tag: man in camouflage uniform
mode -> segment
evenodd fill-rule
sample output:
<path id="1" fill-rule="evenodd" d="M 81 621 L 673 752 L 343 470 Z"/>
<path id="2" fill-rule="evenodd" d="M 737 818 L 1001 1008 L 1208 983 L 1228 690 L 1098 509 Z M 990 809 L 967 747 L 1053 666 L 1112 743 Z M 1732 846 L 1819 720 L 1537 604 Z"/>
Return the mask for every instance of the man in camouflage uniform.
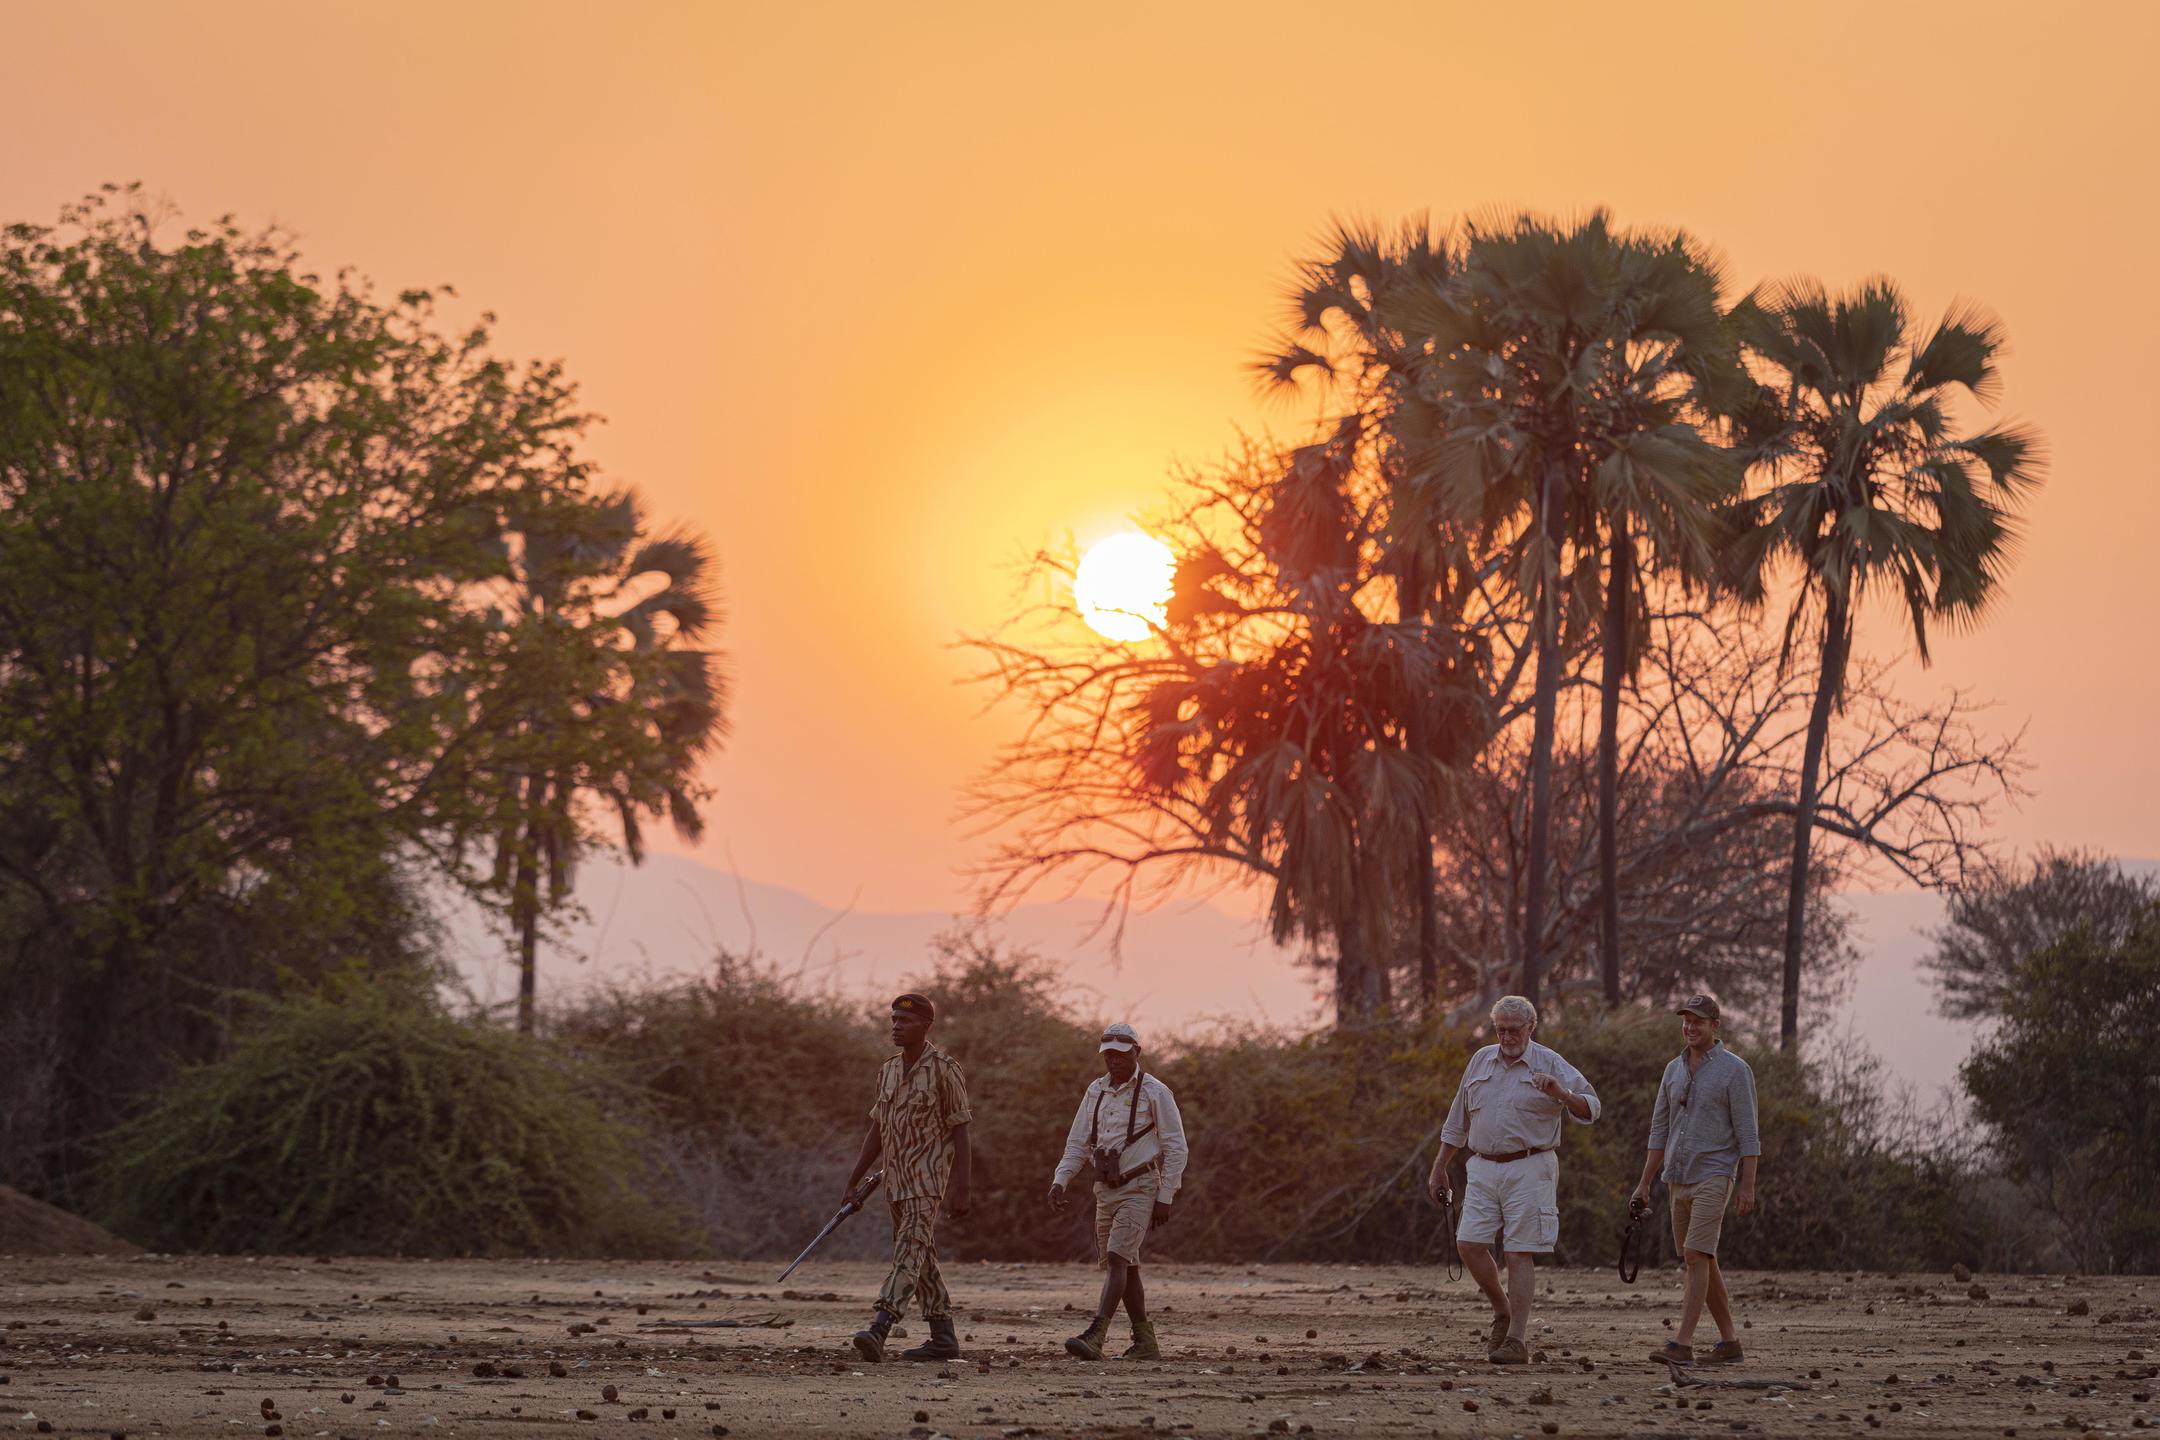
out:
<path id="1" fill-rule="evenodd" d="M 956 1219 L 968 1213 L 970 1195 L 970 1110 L 960 1065 L 926 1038 L 936 1016 L 933 1003 L 919 994 L 905 994 L 892 1001 L 890 1037 L 900 1053 L 884 1063 L 860 1156 L 842 1188 L 845 1196 L 882 1157 L 884 1189 L 894 1226 L 894 1264 L 878 1298 L 872 1323 L 853 1337 L 854 1348 L 868 1361 L 883 1361 L 886 1338 L 912 1297 L 918 1300 L 931 1335 L 927 1343 L 902 1352 L 903 1358 L 922 1361 L 958 1358 L 960 1351 L 947 1292 L 935 1258 L 935 1227 L 940 1204 Z"/>

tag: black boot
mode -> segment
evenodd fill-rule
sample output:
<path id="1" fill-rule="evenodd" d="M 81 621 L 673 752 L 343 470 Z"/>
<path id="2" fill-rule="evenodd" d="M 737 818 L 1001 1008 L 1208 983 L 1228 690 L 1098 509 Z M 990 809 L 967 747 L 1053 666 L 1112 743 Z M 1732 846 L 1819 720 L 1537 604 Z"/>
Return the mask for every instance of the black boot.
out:
<path id="1" fill-rule="evenodd" d="M 925 1344 L 902 1351 L 901 1358 L 913 1361 L 940 1361 L 960 1358 L 961 1352 L 953 1319 L 949 1316 L 927 1319 L 930 1337 Z"/>
<path id="2" fill-rule="evenodd" d="M 887 1337 L 897 1318 L 879 1309 L 868 1327 L 855 1333 L 853 1343 L 856 1350 L 864 1359 L 873 1363 L 882 1362 Z"/>

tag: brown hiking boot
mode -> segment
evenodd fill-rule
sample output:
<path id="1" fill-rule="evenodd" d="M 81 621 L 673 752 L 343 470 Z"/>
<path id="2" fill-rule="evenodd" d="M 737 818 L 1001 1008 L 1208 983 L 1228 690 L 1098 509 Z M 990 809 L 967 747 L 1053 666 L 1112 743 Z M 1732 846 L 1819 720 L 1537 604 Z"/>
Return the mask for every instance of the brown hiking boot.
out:
<path id="1" fill-rule="evenodd" d="M 1493 1317 L 1488 1340 L 1488 1350 L 1497 1349 L 1508 1339 L 1511 1316 L 1504 1314 L 1497 1314 Z"/>
<path id="2" fill-rule="evenodd" d="M 1489 1363 L 1498 1364 L 1526 1364 L 1530 1358 L 1526 1342 L 1522 1339 L 1510 1337 L 1504 1339 L 1488 1353 Z"/>
<path id="3" fill-rule="evenodd" d="M 1692 1346 L 1668 1340 L 1659 1348 L 1649 1352 L 1649 1357 L 1653 1362 L 1691 1366 L 1695 1364 L 1695 1357 Z"/>
<path id="4" fill-rule="evenodd" d="M 1744 1360 L 1741 1343 L 1736 1339 L 1718 1341 L 1704 1358 L 1707 1362 L 1718 1363 L 1736 1363 Z"/>

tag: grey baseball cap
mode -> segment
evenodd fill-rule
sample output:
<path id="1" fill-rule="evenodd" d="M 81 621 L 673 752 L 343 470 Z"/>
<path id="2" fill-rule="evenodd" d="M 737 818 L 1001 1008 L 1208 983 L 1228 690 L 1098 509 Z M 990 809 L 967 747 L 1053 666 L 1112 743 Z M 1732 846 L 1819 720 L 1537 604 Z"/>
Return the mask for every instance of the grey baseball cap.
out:
<path id="1" fill-rule="evenodd" d="M 1100 1051 L 1113 1051 L 1130 1052 L 1139 1049 L 1139 1038 L 1132 1026 L 1123 1022 L 1118 1022 L 1105 1027 L 1101 1037 Z"/>

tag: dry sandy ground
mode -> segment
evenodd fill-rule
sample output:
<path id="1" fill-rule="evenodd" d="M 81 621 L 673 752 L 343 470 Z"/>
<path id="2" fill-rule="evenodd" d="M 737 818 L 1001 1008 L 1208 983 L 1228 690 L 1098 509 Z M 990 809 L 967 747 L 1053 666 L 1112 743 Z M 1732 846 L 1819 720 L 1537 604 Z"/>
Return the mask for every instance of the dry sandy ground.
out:
<path id="1" fill-rule="evenodd" d="M 1080 1327 L 1096 1275 L 1082 1266 L 953 1266 L 969 1358 L 949 1365 L 860 1364 L 847 1344 L 880 1280 L 870 1265 L 810 1263 L 784 1293 L 764 1266 L 569 1262 L 436 1263 L 140 1257 L 122 1260 L 0 1259 L 0 1424 L 19 1432 L 107 1436 L 517 1436 L 585 1430 L 661 1438 L 736 1435 L 1019 1437 L 1033 1435 L 1808 1435 L 2022 1435 L 2131 1431 L 2160 1423 L 2159 1280 L 1981 1276 L 1982 1297 L 1945 1275 L 1735 1274 L 1748 1363 L 1696 1372 L 1708 1385 L 1681 1390 L 1645 1357 L 1678 1309 L 1675 1273 L 1649 1272 L 1627 1287 L 1610 1271 L 1545 1271 L 1532 1336 L 1542 1362 L 1506 1371 L 1482 1361 L 1485 1309 L 1471 1285 L 1422 1268 L 1149 1266 L 1149 1287 L 1168 1359 L 1161 1363 L 1077 1363 L 1059 1345 Z M 656 1322 L 772 1314 L 785 1328 L 657 1330 Z M 1793 1381 L 1793 1389 L 1740 1388 L 1733 1381 Z"/>

